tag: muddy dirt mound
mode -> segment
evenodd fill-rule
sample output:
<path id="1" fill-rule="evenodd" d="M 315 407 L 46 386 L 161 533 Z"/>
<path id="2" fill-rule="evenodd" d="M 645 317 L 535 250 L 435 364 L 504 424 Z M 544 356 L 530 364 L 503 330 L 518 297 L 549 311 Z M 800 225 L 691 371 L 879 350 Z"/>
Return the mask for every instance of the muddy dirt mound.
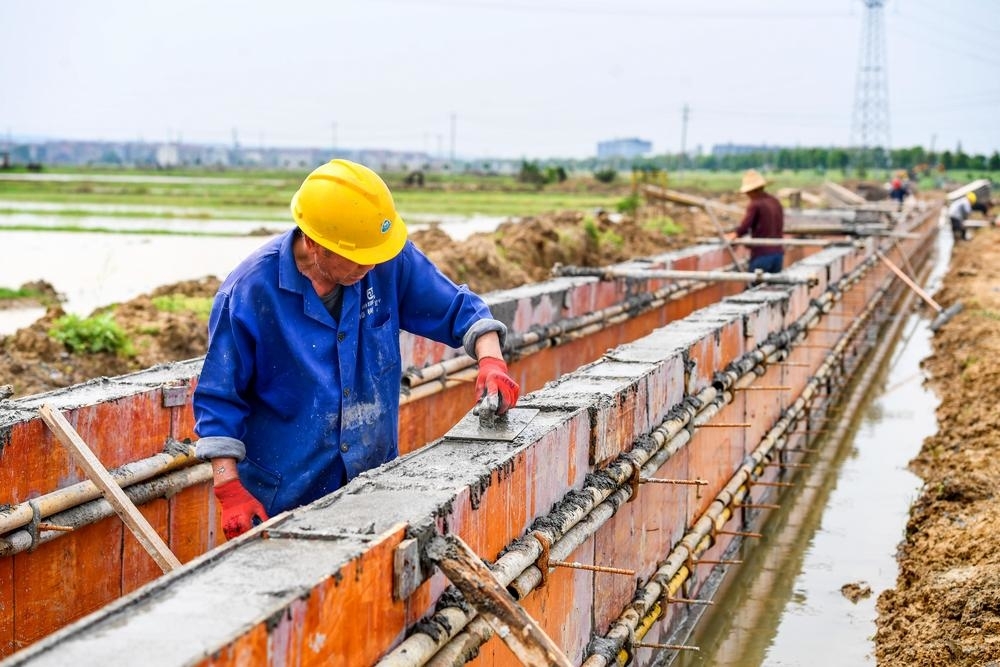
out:
<path id="1" fill-rule="evenodd" d="M 576 211 L 568 211 L 527 218 L 521 221 L 502 223 L 494 232 L 473 234 L 463 242 L 455 242 L 439 229 L 422 230 L 411 234 L 412 240 L 455 282 L 468 284 L 471 290 L 481 293 L 514 287 L 548 279 L 554 265 L 603 266 L 633 258 L 653 255 L 689 245 L 695 236 L 710 233 L 710 223 L 693 215 L 685 207 L 671 208 L 672 216 L 658 209 L 654 212 L 642 211 L 638 217 L 601 212 L 591 215 Z"/>
<path id="2" fill-rule="evenodd" d="M 1000 229 L 977 230 L 975 240 L 955 247 L 944 289 L 934 298 L 946 307 L 960 299 L 965 309 L 939 330 L 934 339 L 934 354 L 923 364 L 931 375 L 931 383 L 941 400 L 937 413 L 940 430 L 926 441 L 911 467 L 925 482 L 924 490 L 912 508 L 904 540 L 899 550 L 900 571 L 896 589 L 883 592 L 878 601 L 877 657 L 880 667 L 924 665 L 983 666 L 1000 662 L 1000 549 L 996 548 L 1000 527 L 1000 411 L 995 404 L 1000 378 Z"/>
<path id="3" fill-rule="evenodd" d="M 65 313 L 59 306 L 50 307 L 44 316 L 31 325 L 0 339 L 0 376 L 5 384 L 13 385 L 15 396 L 29 395 L 81 383 L 93 378 L 113 376 L 136 371 L 168 361 L 194 358 L 205 354 L 207 342 L 207 308 L 220 283 L 215 277 L 162 286 L 150 294 L 142 295 L 128 302 L 99 309 L 95 314 L 108 313 L 130 342 L 129 349 L 119 353 L 103 352 L 75 352 L 49 334 Z"/>

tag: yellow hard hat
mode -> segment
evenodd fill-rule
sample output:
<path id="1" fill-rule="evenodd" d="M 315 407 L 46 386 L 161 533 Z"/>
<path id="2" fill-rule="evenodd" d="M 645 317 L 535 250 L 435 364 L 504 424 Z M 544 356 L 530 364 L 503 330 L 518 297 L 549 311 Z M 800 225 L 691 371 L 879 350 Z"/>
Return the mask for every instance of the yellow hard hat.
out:
<path id="1" fill-rule="evenodd" d="M 977 198 L 975 192 L 969 192 L 966 196 L 971 204 L 976 204 L 977 200 Z"/>
<path id="2" fill-rule="evenodd" d="M 402 250 L 407 238 L 407 229 L 396 210 L 393 198 L 386 184 L 374 171 L 360 164 L 337 158 L 317 168 L 307 176 L 291 200 L 291 209 L 294 220 L 305 234 L 325 248 L 357 264 L 374 265 L 390 260 Z"/>

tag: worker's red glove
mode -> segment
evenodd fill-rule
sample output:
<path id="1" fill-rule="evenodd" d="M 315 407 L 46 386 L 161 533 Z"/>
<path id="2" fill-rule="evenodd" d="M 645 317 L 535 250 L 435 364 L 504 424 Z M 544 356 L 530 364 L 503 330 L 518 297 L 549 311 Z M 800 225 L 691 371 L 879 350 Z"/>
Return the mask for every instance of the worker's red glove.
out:
<path id="1" fill-rule="evenodd" d="M 232 539 L 246 532 L 256 523 L 269 519 L 261 503 L 248 492 L 237 478 L 215 487 L 214 492 L 217 499 L 222 506 L 223 524 L 223 530 L 227 539 Z"/>
<path id="2" fill-rule="evenodd" d="M 489 395 L 498 395 L 496 414 L 504 414 L 508 409 L 516 404 L 519 395 L 520 387 L 509 374 L 507 366 L 503 359 L 492 357 L 479 358 L 479 370 L 476 385 L 477 395 L 480 399 Z"/>

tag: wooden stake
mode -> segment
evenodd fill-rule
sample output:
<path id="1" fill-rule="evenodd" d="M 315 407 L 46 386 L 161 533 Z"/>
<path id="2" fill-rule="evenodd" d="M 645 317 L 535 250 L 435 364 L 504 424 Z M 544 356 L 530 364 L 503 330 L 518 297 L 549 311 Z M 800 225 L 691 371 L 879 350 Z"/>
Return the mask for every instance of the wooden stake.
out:
<path id="1" fill-rule="evenodd" d="M 428 546 L 426 554 L 444 573 L 459 590 L 467 602 L 479 612 L 522 663 L 527 667 L 572 667 L 572 663 L 496 579 L 488 568 L 466 543 L 455 535 L 434 538 Z"/>
<path id="2" fill-rule="evenodd" d="M 46 404 L 39 408 L 40 415 L 59 440 L 65 445 L 78 465 L 83 468 L 121 519 L 165 573 L 182 566 L 180 562 L 158 534 L 107 471 L 85 442 L 61 413 Z"/>
<path id="3" fill-rule="evenodd" d="M 710 203 L 706 202 L 703 208 L 706 212 L 717 232 L 720 240 L 729 253 L 733 261 L 736 270 L 742 272 L 745 268 L 735 252 L 727 237 L 723 228 L 711 207 Z"/>

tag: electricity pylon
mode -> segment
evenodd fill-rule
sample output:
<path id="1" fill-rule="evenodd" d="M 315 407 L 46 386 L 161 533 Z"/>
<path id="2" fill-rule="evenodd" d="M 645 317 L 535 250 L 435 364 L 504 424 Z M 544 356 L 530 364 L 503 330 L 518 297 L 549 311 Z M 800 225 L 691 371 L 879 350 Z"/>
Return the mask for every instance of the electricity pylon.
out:
<path id="1" fill-rule="evenodd" d="M 851 138 L 855 168 L 861 173 L 869 167 L 889 166 L 890 131 L 889 127 L 888 88 L 883 11 L 885 0 L 863 0 L 866 8 L 859 57 L 859 65 L 856 82 L 855 99 L 852 119 Z"/>

